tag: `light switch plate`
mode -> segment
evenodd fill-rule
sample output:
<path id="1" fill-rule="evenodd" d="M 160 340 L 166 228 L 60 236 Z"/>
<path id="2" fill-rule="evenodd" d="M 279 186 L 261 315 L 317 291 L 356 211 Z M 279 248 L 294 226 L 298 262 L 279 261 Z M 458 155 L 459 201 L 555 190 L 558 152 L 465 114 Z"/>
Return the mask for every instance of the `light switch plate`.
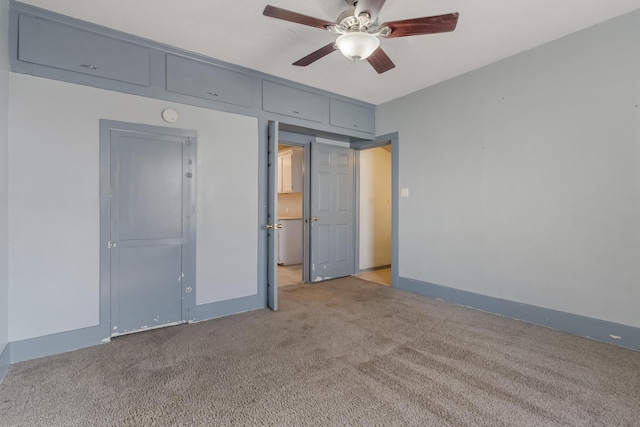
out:
<path id="1" fill-rule="evenodd" d="M 400 197 L 409 197 L 409 188 L 401 188 L 400 191 Z"/>

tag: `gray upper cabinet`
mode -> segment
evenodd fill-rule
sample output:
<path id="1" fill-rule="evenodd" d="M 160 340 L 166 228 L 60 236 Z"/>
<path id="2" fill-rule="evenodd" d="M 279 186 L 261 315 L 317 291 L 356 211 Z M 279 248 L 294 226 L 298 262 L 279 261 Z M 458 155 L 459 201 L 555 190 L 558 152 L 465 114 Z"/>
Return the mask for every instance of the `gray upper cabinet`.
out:
<path id="1" fill-rule="evenodd" d="M 375 134 L 375 107 L 371 105 L 237 66 L 187 52 L 101 26 L 60 15 L 11 0 L 9 18 L 9 51 L 12 71 L 146 97 L 159 99 L 271 120 L 279 120 L 292 126 L 306 128 L 318 134 L 344 136 L 354 139 L 369 139 Z"/>
<path id="2" fill-rule="evenodd" d="M 375 131 L 375 109 L 343 101 L 335 99 L 330 99 L 330 124 L 339 127 L 373 134 Z"/>
<path id="3" fill-rule="evenodd" d="M 323 122 L 323 97 L 320 95 L 269 81 L 263 79 L 263 110 L 266 111 L 317 122 Z"/>
<path id="4" fill-rule="evenodd" d="M 229 104 L 247 107 L 251 107 L 251 77 L 241 73 L 199 61 L 170 54 L 166 54 L 166 70 L 167 74 L 166 85 L 167 91 L 189 95 Z"/>
<path id="5" fill-rule="evenodd" d="M 150 71 L 149 50 L 148 48 L 92 32 L 29 16 L 21 15 L 19 19 L 18 52 L 18 60 L 27 62 L 101 77 L 114 80 L 145 86 L 149 86 Z"/>

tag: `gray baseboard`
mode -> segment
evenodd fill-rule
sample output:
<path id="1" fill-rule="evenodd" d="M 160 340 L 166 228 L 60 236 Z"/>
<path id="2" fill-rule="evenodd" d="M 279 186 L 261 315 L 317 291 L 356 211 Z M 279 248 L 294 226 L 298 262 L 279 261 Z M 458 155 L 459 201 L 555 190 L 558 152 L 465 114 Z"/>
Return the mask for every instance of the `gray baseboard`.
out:
<path id="1" fill-rule="evenodd" d="M 0 384 L 1 384 L 8 371 L 10 363 L 10 345 L 8 342 L 0 353 Z"/>
<path id="2" fill-rule="evenodd" d="M 15 363 L 47 356 L 66 352 L 99 344 L 109 341 L 109 336 L 105 337 L 105 328 L 98 326 L 94 326 L 75 330 L 57 333 L 23 340 L 11 342 L 11 363 Z"/>
<path id="3" fill-rule="evenodd" d="M 264 308 L 266 307 L 266 301 L 264 297 L 258 294 L 250 296 L 222 301 L 208 304 L 198 305 L 195 308 L 195 315 L 189 316 L 196 322 L 210 320 L 216 318 Z"/>
<path id="4" fill-rule="evenodd" d="M 110 341 L 108 330 L 101 326 L 97 326 L 64 332 L 12 342 L 7 345 L 0 358 L 0 379 L 4 374 L 10 363 L 15 363 L 66 352 L 108 342 Z M 266 302 L 258 295 L 248 297 L 197 306 L 196 305 L 194 321 L 202 321 L 247 311 L 250 311 L 266 307 Z"/>
<path id="5" fill-rule="evenodd" d="M 640 328 L 536 306 L 526 304 L 484 295 L 408 278 L 400 277 L 398 283 L 398 288 L 407 291 L 486 312 L 546 327 L 579 336 L 635 350 L 640 350 Z"/>

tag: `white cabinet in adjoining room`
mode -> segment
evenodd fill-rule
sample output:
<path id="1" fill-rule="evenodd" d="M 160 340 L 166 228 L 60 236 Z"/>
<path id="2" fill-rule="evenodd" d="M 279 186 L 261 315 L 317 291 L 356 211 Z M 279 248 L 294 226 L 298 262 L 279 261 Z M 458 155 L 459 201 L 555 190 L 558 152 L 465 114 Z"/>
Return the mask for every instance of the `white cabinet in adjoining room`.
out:
<path id="1" fill-rule="evenodd" d="M 291 147 L 278 152 L 278 193 L 285 193 L 302 192 L 303 184 L 303 148 Z"/>
<path id="2" fill-rule="evenodd" d="M 278 231 L 278 264 L 283 265 L 288 265 L 301 264 L 303 257 L 302 243 L 303 237 L 303 230 L 302 219 L 288 219 L 280 218 L 278 222 L 283 226 Z"/>

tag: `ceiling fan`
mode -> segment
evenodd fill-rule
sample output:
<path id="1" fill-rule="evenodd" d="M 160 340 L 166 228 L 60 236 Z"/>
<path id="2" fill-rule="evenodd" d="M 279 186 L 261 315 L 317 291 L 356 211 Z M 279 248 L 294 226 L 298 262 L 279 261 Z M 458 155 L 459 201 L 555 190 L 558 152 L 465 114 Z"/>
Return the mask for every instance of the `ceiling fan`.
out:
<path id="1" fill-rule="evenodd" d="M 457 13 L 395 21 L 378 24 L 378 15 L 386 0 L 345 0 L 350 7 L 339 15 L 336 22 L 331 22 L 300 14 L 295 12 L 269 5 L 263 10 L 263 15 L 326 30 L 340 34 L 336 41 L 329 44 L 293 63 L 297 66 L 306 66 L 320 59 L 336 50 L 340 50 L 347 58 L 357 61 L 366 59 L 373 67 L 380 74 L 392 69 L 396 66 L 381 48 L 379 38 L 391 38 L 440 33 L 453 31 L 456 27 L 459 14 Z"/>

